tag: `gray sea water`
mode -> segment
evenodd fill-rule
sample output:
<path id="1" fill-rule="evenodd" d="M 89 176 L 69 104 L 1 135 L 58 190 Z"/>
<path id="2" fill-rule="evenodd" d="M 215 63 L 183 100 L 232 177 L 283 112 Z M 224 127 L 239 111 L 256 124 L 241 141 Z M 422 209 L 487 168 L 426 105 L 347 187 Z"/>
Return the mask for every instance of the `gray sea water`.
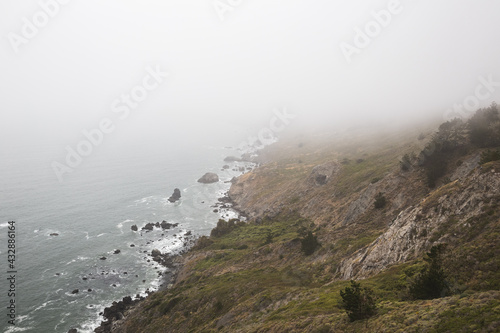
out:
<path id="1" fill-rule="evenodd" d="M 231 169 L 222 171 L 223 157 L 237 153 L 227 147 L 194 146 L 187 148 L 166 147 L 162 150 L 135 149 L 91 156 L 60 184 L 50 167 L 51 155 L 46 152 L 60 147 L 41 147 L 28 154 L 11 150 L 0 161 L 0 274 L 1 332 L 66 332 L 71 328 L 77 328 L 81 332 L 92 332 L 102 319 L 98 314 L 113 302 L 129 295 L 145 294 L 146 289 L 155 290 L 162 281 L 157 272 L 165 270 L 153 261 L 148 262 L 146 253 L 156 248 L 163 252 L 174 253 L 183 250 L 184 234 L 189 230 L 195 235 L 208 234 L 221 216 L 213 211 L 212 205 L 229 189 L 229 179 L 242 173 Z M 7 246 L 8 221 L 16 221 L 15 295 L 16 315 L 15 326 L 8 323 L 9 291 Z M 150 222 L 161 222 L 180 223 L 177 228 L 163 231 L 158 229 L 151 232 L 133 232 L 130 227 L 135 224 L 141 227 Z M 220 183 L 207 185 L 196 183 L 199 177 L 209 171 L 218 173 L 221 179 Z M 174 205 L 167 200 L 176 187 L 181 189 L 182 199 Z M 118 249 L 122 252 L 113 254 Z"/>

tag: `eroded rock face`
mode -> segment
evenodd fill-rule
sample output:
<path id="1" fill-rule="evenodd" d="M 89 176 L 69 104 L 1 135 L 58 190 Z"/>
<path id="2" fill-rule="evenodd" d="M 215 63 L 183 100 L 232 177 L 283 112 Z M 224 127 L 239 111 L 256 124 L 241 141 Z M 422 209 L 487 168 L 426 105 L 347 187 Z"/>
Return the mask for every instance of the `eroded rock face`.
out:
<path id="1" fill-rule="evenodd" d="M 462 179 L 466 178 L 469 173 L 479 165 L 480 159 L 480 154 L 476 154 L 476 155 L 467 160 L 463 162 L 461 166 L 459 166 L 450 178 L 451 182 L 458 179 Z"/>
<path id="2" fill-rule="evenodd" d="M 342 224 L 347 225 L 354 221 L 357 217 L 364 213 L 374 203 L 376 194 L 378 193 L 378 189 L 379 185 L 375 184 L 370 184 L 360 195 L 358 199 L 354 200 L 349 206 L 345 217 Z"/>
<path id="3" fill-rule="evenodd" d="M 473 224 L 477 217 L 483 213 L 482 206 L 500 196 L 500 170 L 493 170 L 485 172 L 478 167 L 470 176 L 462 181 L 457 180 L 434 191 L 417 205 L 409 207 L 401 212 L 392 223 L 387 231 L 366 247 L 356 252 L 340 264 L 338 271 L 343 279 L 354 279 L 365 278 L 380 272 L 389 266 L 416 258 L 426 251 L 434 244 L 443 242 L 448 236 L 446 228 L 441 236 L 437 232 L 441 226 L 451 223 L 468 228 L 474 228 Z M 434 242 L 430 241 L 433 236 Z"/>
<path id="4" fill-rule="evenodd" d="M 219 182 L 219 178 L 217 174 L 209 172 L 208 172 L 199 179 L 198 180 L 199 183 L 209 184 Z"/>
<path id="5" fill-rule="evenodd" d="M 343 227 L 352 223 L 374 205 L 376 195 L 380 192 L 384 194 L 385 196 L 393 198 L 391 202 L 391 209 L 398 210 L 407 204 L 407 194 L 400 191 L 402 184 L 408 180 L 401 174 L 391 174 L 374 184 L 369 184 L 367 188 L 361 192 L 358 198 L 352 201 L 348 207 L 342 223 Z"/>

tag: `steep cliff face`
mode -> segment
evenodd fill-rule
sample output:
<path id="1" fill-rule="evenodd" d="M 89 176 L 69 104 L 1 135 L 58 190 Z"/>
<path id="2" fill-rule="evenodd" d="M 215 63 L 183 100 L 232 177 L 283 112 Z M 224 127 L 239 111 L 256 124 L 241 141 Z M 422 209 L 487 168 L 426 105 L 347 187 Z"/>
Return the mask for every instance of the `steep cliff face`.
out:
<path id="1" fill-rule="evenodd" d="M 420 256 L 434 244 L 442 242 L 455 244 L 460 243 L 460 238 L 470 233 L 470 230 L 481 227 L 478 222 L 491 202 L 498 202 L 500 195 L 500 166 L 492 164 L 484 168 L 476 167 L 473 172 L 462 180 L 458 179 L 432 192 L 418 205 L 408 207 L 402 211 L 392 223 L 387 231 L 369 245 L 343 260 L 339 268 L 339 273 L 343 279 L 356 279 L 365 278 L 382 271 L 391 265 L 414 259 Z"/>
<path id="2" fill-rule="evenodd" d="M 415 141 L 418 133 L 407 141 L 395 140 L 370 150 L 365 150 L 366 145 L 359 144 L 332 152 L 327 149 L 286 149 L 300 145 L 283 143 L 266 152 L 266 163 L 233 181 L 229 194 L 236 207 L 249 217 L 248 223 L 221 221 L 212 237 L 200 239 L 197 245 L 182 257 L 183 265 L 172 288 L 150 296 L 132 312 L 118 332 L 305 332 L 360 332 L 368 330 L 386 332 L 423 332 L 442 327 L 438 332 L 456 331 L 456 318 L 461 318 L 459 328 L 470 332 L 480 327 L 487 331 L 500 327 L 498 316 L 500 309 L 500 270 L 500 161 L 479 165 L 479 149 L 473 148 L 460 154 L 447 156 L 448 169 L 432 190 L 427 186 L 425 170 L 419 165 L 404 171 L 400 169 L 399 160 L 403 154 L 419 149 L 411 143 Z M 407 288 L 412 277 L 405 273 L 420 270 L 423 254 L 440 242 L 448 245 L 444 267 L 460 295 L 428 301 L 408 300 Z M 356 279 L 373 288 L 378 298 L 379 313 L 364 323 L 350 323 L 339 306 L 339 292 L 348 285 L 348 279 Z M 320 244 L 311 255 L 306 255 L 302 247 L 309 232 L 316 236 Z M 385 205 L 374 205 L 382 195 Z"/>
<path id="3" fill-rule="evenodd" d="M 329 161 L 318 165 L 306 165 L 296 164 L 283 167 L 276 163 L 271 163 L 260 167 L 249 173 L 237 178 L 231 187 L 228 194 L 234 203 L 236 208 L 252 219 L 257 218 L 273 217 L 286 210 L 294 210 L 299 209 L 303 215 L 314 214 L 313 206 L 319 201 L 323 202 L 326 198 L 322 194 L 324 188 L 335 180 L 341 169 L 341 164 L 336 161 Z"/>

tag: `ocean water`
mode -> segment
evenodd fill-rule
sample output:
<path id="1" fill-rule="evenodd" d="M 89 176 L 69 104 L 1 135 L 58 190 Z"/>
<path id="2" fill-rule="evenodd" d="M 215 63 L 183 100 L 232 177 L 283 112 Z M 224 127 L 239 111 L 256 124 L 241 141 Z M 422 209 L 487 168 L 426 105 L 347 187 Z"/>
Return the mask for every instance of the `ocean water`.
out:
<path id="1" fill-rule="evenodd" d="M 162 149 L 138 149 L 92 155 L 60 184 L 50 167 L 49 148 L 45 147 L 26 153 L 11 149 L 0 162 L 0 267 L 1 277 L 0 284 L 1 332 L 66 332 L 71 328 L 77 328 L 79 332 L 92 332 L 102 319 L 98 314 L 113 302 L 129 295 L 145 294 L 146 290 L 155 290 L 162 281 L 158 273 L 165 271 L 146 255 L 156 248 L 163 252 L 176 253 L 183 249 L 185 232 L 190 231 L 196 236 L 208 234 L 222 215 L 213 212 L 213 205 L 229 188 L 228 180 L 242 173 L 231 168 L 222 172 L 223 157 L 238 153 L 228 148 L 204 146 L 178 148 L 166 146 Z M 16 222 L 15 294 L 16 316 L 15 326 L 8 323 L 9 291 L 7 246 L 8 223 L 11 219 Z M 140 228 L 149 222 L 162 222 L 179 223 L 179 227 L 169 230 L 156 230 L 149 232 L 133 232 L 130 227 L 135 224 Z M 196 183 L 199 177 L 209 171 L 218 173 L 221 179 L 220 183 L 207 185 Z M 173 205 L 167 200 L 177 186 L 181 189 L 182 199 Z M 231 166 L 251 166 L 232 162 Z M 122 252 L 113 254 L 118 249 Z"/>

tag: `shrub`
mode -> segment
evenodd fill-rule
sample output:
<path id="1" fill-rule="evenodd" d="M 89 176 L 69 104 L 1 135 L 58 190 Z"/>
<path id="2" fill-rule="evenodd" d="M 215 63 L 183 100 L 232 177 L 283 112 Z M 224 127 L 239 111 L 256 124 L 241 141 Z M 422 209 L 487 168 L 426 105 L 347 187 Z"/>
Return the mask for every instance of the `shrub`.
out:
<path id="1" fill-rule="evenodd" d="M 236 226 L 238 224 L 234 223 L 240 221 L 236 219 L 232 219 L 228 221 L 221 219 L 217 222 L 217 226 L 211 231 L 211 237 L 220 237 L 231 232 Z"/>
<path id="2" fill-rule="evenodd" d="M 426 169 L 427 184 L 430 188 L 434 188 L 438 179 L 445 175 L 447 170 L 447 163 L 445 159 L 442 155 L 436 154 L 438 155 L 433 156 L 426 161 L 425 169 Z"/>
<path id="3" fill-rule="evenodd" d="M 375 200 L 374 205 L 376 209 L 381 209 L 385 206 L 387 202 L 385 197 L 384 196 L 382 192 L 380 192 L 375 196 Z"/>
<path id="4" fill-rule="evenodd" d="M 310 230 L 305 237 L 301 239 L 301 249 L 303 253 L 307 256 L 313 254 L 318 246 L 319 246 L 319 242 L 317 240 L 317 236 L 313 235 L 313 234 Z"/>
<path id="5" fill-rule="evenodd" d="M 341 307 L 345 310 L 350 320 L 354 321 L 368 318 L 372 316 L 376 313 L 376 308 L 375 301 L 372 290 L 365 287 L 361 287 L 361 284 L 351 280 L 350 285 L 343 290 L 340 291 L 340 295 L 342 299 Z"/>
<path id="6" fill-rule="evenodd" d="M 268 232 L 264 241 L 263 245 L 271 244 L 273 241 L 273 236 L 271 232 Z"/>
<path id="7" fill-rule="evenodd" d="M 492 103 L 490 107 L 478 110 L 468 122 L 471 143 L 481 147 L 492 147 L 500 145 L 500 119 L 497 103 Z"/>
<path id="8" fill-rule="evenodd" d="M 494 161 L 500 160 L 500 151 L 498 150 L 489 150 L 487 151 L 482 153 L 481 156 L 480 164 L 484 164 L 489 162 Z"/>
<path id="9" fill-rule="evenodd" d="M 411 159 L 409 154 L 405 154 L 400 162 L 400 169 L 403 171 L 407 171 L 410 169 L 411 165 L 412 164 Z"/>
<path id="10" fill-rule="evenodd" d="M 193 250 L 200 250 L 205 248 L 213 244 L 213 242 L 210 238 L 206 236 L 203 236 L 199 238 L 196 243 L 194 247 L 193 245 Z"/>
<path id="11" fill-rule="evenodd" d="M 421 270 L 419 274 L 410 282 L 409 291 L 410 296 L 415 299 L 432 299 L 446 296 L 449 292 L 450 289 L 446 280 L 446 276 L 442 266 L 442 255 L 445 248 L 445 244 L 439 244 L 438 246 L 433 246 L 424 258 L 426 265 Z"/>

